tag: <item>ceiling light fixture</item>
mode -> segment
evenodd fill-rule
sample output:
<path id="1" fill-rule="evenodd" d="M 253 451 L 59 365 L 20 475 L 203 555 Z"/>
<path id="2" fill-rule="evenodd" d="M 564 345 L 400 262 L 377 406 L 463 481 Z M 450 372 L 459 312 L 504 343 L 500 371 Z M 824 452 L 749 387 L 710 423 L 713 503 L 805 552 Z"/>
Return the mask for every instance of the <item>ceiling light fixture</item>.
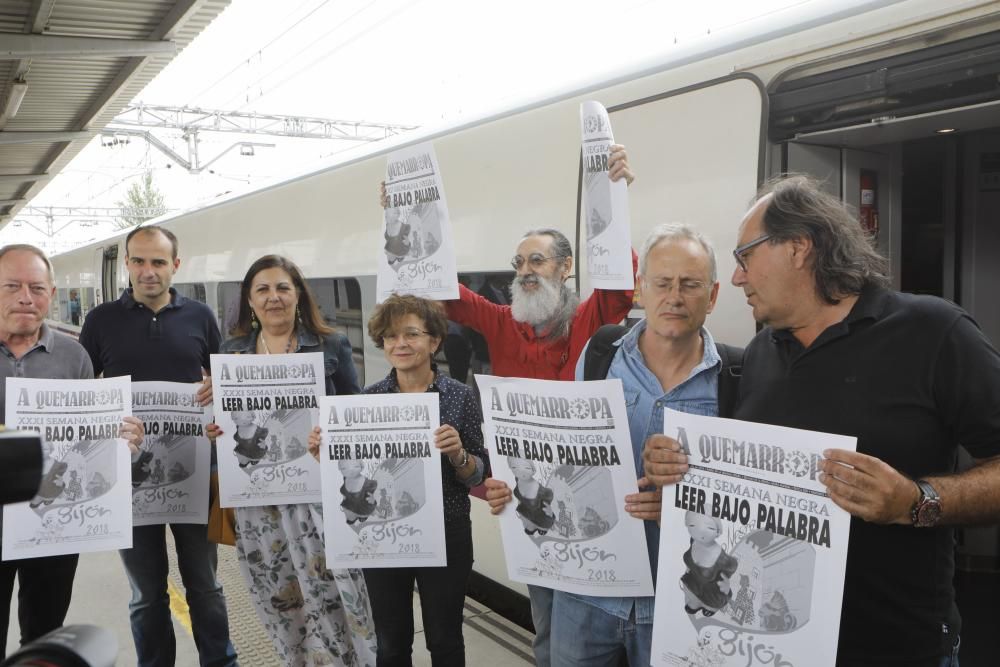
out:
<path id="1" fill-rule="evenodd" d="M 0 127 L 6 124 L 6 122 L 17 114 L 26 93 L 28 84 L 22 80 L 18 80 L 11 83 L 2 111 L 0 111 Z"/>

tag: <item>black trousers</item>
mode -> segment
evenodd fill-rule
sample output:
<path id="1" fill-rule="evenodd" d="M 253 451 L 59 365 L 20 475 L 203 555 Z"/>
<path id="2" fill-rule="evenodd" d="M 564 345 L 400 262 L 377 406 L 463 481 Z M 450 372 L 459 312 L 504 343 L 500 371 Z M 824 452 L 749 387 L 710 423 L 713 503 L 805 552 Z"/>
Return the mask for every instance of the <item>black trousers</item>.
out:
<path id="1" fill-rule="evenodd" d="M 18 579 L 18 615 L 21 635 L 20 642 L 25 644 L 63 625 L 69 607 L 78 559 L 78 554 L 0 562 L 0 600 L 2 636 L 0 636 L 0 655 L 4 654 L 7 641 L 7 634 L 10 618 L 10 607 L 15 575 Z"/>
<path id="2" fill-rule="evenodd" d="M 465 651 L 463 634 L 463 611 L 467 584 L 473 561 L 471 526 L 467 519 L 454 525 L 445 523 L 447 567 L 406 568 L 370 568 L 364 570 L 374 621 L 377 640 L 377 667 L 410 666 L 414 631 L 412 594 L 416 582 L 420 598 L 425 639 L 434 667 L 463 667 L 465 663 Z"/>

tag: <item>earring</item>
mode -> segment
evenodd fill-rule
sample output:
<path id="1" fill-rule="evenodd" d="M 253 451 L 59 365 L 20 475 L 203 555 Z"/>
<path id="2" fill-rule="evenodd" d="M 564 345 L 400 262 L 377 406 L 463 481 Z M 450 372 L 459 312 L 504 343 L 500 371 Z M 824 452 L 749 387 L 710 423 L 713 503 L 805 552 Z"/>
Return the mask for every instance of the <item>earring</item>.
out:
<path id="1" fill-rule="evenodd" d="M 300 325 L 302 325 L 302 319 L 300 310 L 298 304 L 296 306 L 295 316 L 296 322 Z"/>
<path id="2" fill-rule="evenodd" d="M 250 323 L 253 330 L 257 330 L 259 327 L 259 323 L 256 317 L 255 313 L 251 308 L 251 323 Z"/>

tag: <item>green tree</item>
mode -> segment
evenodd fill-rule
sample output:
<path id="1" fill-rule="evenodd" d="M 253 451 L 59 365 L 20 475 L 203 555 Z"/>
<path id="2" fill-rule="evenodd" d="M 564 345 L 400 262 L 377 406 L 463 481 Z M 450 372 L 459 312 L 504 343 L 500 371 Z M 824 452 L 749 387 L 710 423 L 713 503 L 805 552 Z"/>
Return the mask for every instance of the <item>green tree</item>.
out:
<path id="1" fill-rule="evenodd" d="M 122 214 L 114 221 L 119 229 L 124 229 L 140 225 L 145 221 L 159 216 L 167 212 L 164 196 L 154 184 L 152 171 L 146 170 L 140 180 L 133 182 L 126 193 L 125 198 L 117 202 L 117 206 L 122 209 Z"/>

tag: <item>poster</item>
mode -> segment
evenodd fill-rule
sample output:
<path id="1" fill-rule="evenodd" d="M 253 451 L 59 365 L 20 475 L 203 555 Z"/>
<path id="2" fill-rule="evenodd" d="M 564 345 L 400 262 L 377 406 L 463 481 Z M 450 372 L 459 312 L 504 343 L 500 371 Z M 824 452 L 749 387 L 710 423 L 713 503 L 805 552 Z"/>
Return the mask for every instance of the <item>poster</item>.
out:
<path id="1" fill-rule="evenodd" d="M 42 480 L 36 496 L 28 502 L 3 507 L 3 559 L 8 560 L 129 548 L 132 544 L 131 488 L 129 484 L 129 451 L 126 441 L 118 436 L 122 418 L 131 415 L 130 377 L 124 376 L 109 379 L 85 380 L 6 378 L 6 416 L 8 428 L 37 430 L 42 436 L 45 455 Z"/>
<path id="2" fill-rule="evenodd" d="M 609 116 L 604 106 L 594 100 L 581 103 L 583 178 L 583 204 L 587 233 L 587 261 L 591 285 L 595 288 L 622 290 L 632 290 L 635 284 L 632 259 L 630 224 L 627 184 L 624 178 L 612 183 L 608 175 L 609 148 L 614 142 Z"/>
<path id="3" fill-rule="evenodd" d="M 308 452 L 308 434 L 317 422 L 319 397 L 325 394 L 323 355 L 318 352 L 266 355 L 240 354 L 214 354 L 211 361 L 215 420 L 223 433 L 216 442 L 220 490 L 220 506 L 225 507 L 243 507 L 320 502 L 320 476 L 318 464 Z"/>
<path id="4" fill-rule="evenodd" d="M 567 382 L 476 376 L 484 414 L 484 432 L 494 477 L 504 481 L 512 488 L 513 500 L 499 517 L 509 579 L 578 594 L 620 597 L 652 596 L 653 588 L 643 522 L 625 513 L 625 495 L 639 492 L 621 382 L 617 379 L 588 382 Z"/>
<path id="5" fill-rule="evenodd" d="M 718 418 L 703 417 L 667 410 L 665 414 L 666 434 L 678 440 L 689 454 L 689 470 L 682 482 L 664 489 L 662 523 L 651 663 L 656 666 L 701 665 L 708 667 L 744 667 L 748 665 L 782 665 L 786 667 L 835 667 L 851 516 L 831 502 L 818 478 L 818 465 L 824 448 L 856 450 L 856 438 Z"/>
<path id="6" fill-rule="evenodd" d="M 377 257 L 377 302 L 380 303 L 393 293 L 404 293 L 437 300 L 457 299 L 459 295 L 456 264 L 450 220 L 441 176 L 432 143 L 425 143 L 392 152 L 388 158 L 385 182 L 388 205 L 383 214 L 382 236 Z"/>
<path id="7" fill-rule="evenodd" d="M 131 470 L 133 525 L 138 526 L 172 523 L 206 524 L 208 516 L 211 443 L 205 434 L 205 428 L 213 419 L 211 406 L 201 407 L 196 399 L 201 383 L 135 382 L 131 385 L 133 414 L 144 421 L 145 436 L 139 453 L 132 455 Z"/>
<path id="8" fill-rule="evenodd" d="M 332 568 L 361 567 L 429 567 L 446 565 L 441 455 L 434 445 L 434 432 L 439 426 L 439 398 L 437 393 L 394 393 L 353 396 L 324 397 L 320 402 L 320 420 L 323 436 L 320 455 L 323 484 L 324 525 L 327 565 Z"/>

